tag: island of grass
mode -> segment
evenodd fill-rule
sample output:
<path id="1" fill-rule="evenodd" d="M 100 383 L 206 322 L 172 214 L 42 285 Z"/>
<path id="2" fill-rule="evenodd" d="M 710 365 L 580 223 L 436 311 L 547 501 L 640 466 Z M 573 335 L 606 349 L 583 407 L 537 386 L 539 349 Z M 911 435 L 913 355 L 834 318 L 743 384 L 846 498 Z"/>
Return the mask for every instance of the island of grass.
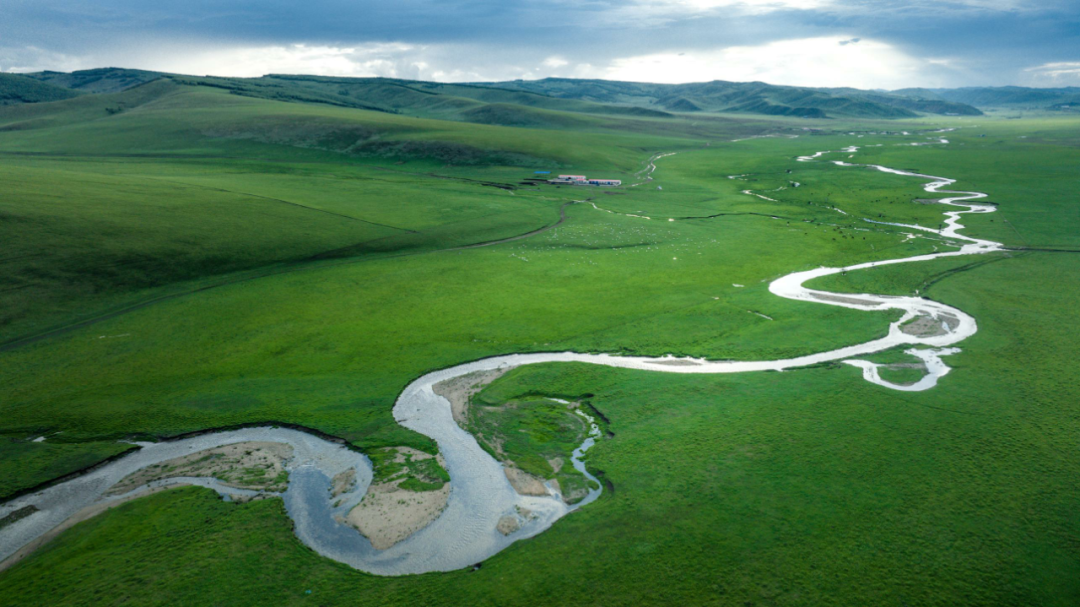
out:
<path id="1" fill-rule="evenodd" d="M 582 398 L 569 399 L 537 392 L 518 384 L 515 371 L 496 370 L 473 373 L 443 382 L 434 387 L 436 393 L 450 401 L 454 418 L 461 427 L 475 436 L 481 447 L 503 464 L 507 478 L 518 493 L 524 495 L 547 495 L 555 491 L 569 506 L 579 502 L 597 486 L 571 465 L 571 456 L 589 435 L 591 416 L 582 415 L 582 408 L 592 408 Z"/>
<path id="2" fill-rule="evenodd" d="M 880 377 L 884 380 L 900 386 L 906 386 L 913 385 L 922 380 L 927 373 L 926 363 L 908 353 L 906 347 L 900 347 L 867 356 L 863 358 L 879 365 L 877 369 Z"/>
<path id="3" fill-rule="evenodd" d="M 21 508 L 17 509 L 2 517 L 0 517 L 0 529 L 1 529 L 33 514 L 39 510 L 35 505 L 28 505 Z"/>
<path id="4" fill-rule="evenodd" d="M 273 493 L 282 493 L 287 489 L 288 473 L 284 467 L 294 452 L 290 445 L 272 442 L 248 441 L 207 449 L 188 455 L 145 467 L 127 476 L 109 490 L 107 495 L 122 495 L 136 490 L 152 482 L 176 477 L 212 477 L 230 487 Z"/>

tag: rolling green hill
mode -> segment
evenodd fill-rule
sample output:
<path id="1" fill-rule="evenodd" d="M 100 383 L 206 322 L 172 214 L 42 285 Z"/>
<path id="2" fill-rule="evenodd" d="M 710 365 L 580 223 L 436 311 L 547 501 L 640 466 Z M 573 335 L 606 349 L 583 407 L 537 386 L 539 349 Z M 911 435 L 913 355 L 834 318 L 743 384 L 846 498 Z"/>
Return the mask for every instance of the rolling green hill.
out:
<path id="1" fill-rule="evenodd" d="M 25 74 L 29 77 L 60 87 L 92 93 L 111 93 L 118 92 L 158 79 L 164 75 L 159 72 L 121 68 L 97 68 L 68 73 L 64 72 L 47 71 Z"/>
<path id="2" fill-rule="evenodd" d="M 1037 88 L 1013 87 L 977 87 L 937 91 L 943 98 L 953 100 L 967 100 L 962 102 L 973 103 L 987 107 L 997 106 L 1044 107 L 1067 102 L 1077 102 L 1080 98 L 1080 87 L 1052 88 L 1041 89 Z"/>
<path id="3" fill-rule="evenodd" d="M 315 76 L 271 75 L 258 78 L 231 78 L 187 76 L 117 68 L 103 68 L 69 73 L 53 72 L 32 73 L 25 76 L 59 87 L 94 93 L 117 93 L 160 79 L 169 79 L 181 84 L 219 88 L 238 95 L 283 101 L 316 103 L 424 117 L 470 121 L 471 116 L 488 104 L 500 104 L 498 111 L 480 112 L 480 122 L 493 123 L 497 116 L 510 125 L 535 124 L 542 121 L 526 108 L 556 111 L 645 118 L 665 118 L 671 115 L 662 111 L 561 99 L 529 92 L 500 90 L 464 84 L 450 84 L 383 78 L 342 78 Z M 508 106 L 517 106 L 517 110 L 510 112 Z"/>
<path id="4" fill-rule="evenodd" d="M 524 108 L 661 119 L 675 113 L 731 112 L 816 118 L 840 117 L 893 119 L 914 117 L 921 114 L 952 115 L 980 115 L 980 108 L 1018 108 L 1045 109 L 1080 104 L 1080 87 L 1040 88 L 1018 87 L 912 88 L 889 91 L 871 91 L 848 88 L 821 88 L 780 86 L 757 82 L 743 83 L 719 81 L 673 85 L 629 82 L 551 78 L 539 80 L 466 84 L 417 81 L 388 78 L 350 78 L 273 74 L 258 78 L 224 78 L 185 76 L 122 68 L 99 68 L 68 73 L 48 71 L 18 75 L 18 80 L 32 79 L 57 88 L 89 93 L 116 93 L 162 78 L 175 78 L 183 82 L 223 88 L 236 94 L 271 99 L 317 103 L 445 119 L 520 126 L 557 127 L 559 120 L 550 123 Z M 15 91 L 2 98 L 11 103 L 50 101 L 67 98 L 52 88 L 32 89 L 26 82 L 0 85 Z M 513 111 L 502 108 L 480 110 L 486 103 L 520 106 Z"/>
<path id="5" fill-rule="evenodd" d="M 934 94 L 922 95 L 912 92 L 916 89 L 911 89 L 905 94 L 901 95 L 877 91 L 865 91 L 848 88 L 824 89 L 837 96 L 847 97 L 909 110 L 926 114 L 971 116 L 981 114 L 976 105 L 963 102 L 957 100 L 945 99 Z"/>
<path id="6" fill-rule="evenodd" d="M 972 87 L 949 89 L 904 89 L 892 92 L 897 95 L 915 96 L 971 105 L 986 108 L 999 107 L 1025 109 L 1044 109 L 1064 105 L 1080 105 L 1080 87 L 1042 88 L 1035 88 L 1011 86 L 1001 87 Z"/>
<path id="7" fill-rule="evenodd" d="M 771 85 L 759 82 L 739 83 L 720 81 L 675 85 L 576 79 L 547 78 L 542 80 L 489 83 L 491 87 L 530 91 L 567 99 L 578 99 L 680 112 L 742 112 L 774 115 L 807 117 L 908 118 L 922 113 L 941 114 L 978 115 L 980 111 L 970 106 L 938 100 L 923 100 L 853 89 L 821 89 Z"/>
<path id="8" fill-rule="evenodd" d="M 61 102 L 16 105 L 0 109 L 0 151 L 7 165 L 1 176 L 9 192 L 27 204 L 0 217 L 0 224 L 23 235 L 5 240 L 17 263 L 9 265 L 0 318 L 0 342 L 30 336 L 55 325 L 81 306 L 87 315 L 120 306 L 153 290 L 236 272 L 299 262 L 309 259 L 406 253 L 470 243 L 539 227 L 535 207 L 518 202 L 506 192 L 535 169 L 606 170 L 614 177 L 630 178 L 653 151 L 697 147 L 700 141 L 675 138 L 666 132 L 627 134 L 652 128 L 647 121 L 555 111 L 508 104 L 470 102 L 471 119 L 481 124 L 413 117 L 398 113 L 269 98 L 282 90 L 267 83 L 238 91 L 216 80 L 164 77 L 118 93 L 77 95 Z M 285 162 L 340 162 L 362 165 L 408 165 L 410 173 L 449 172 L 462 192 L 448 184 L 439 188 L 441 199 L 431 204 L 440 209 L 465 191 L 484 192 L 480 199 L 497 198 L 505 214 L 480 228 L 440 227 L 469 217 L 461 212 L 445 222 L 418 221 L 417 213 L 441 217 L 442 212 L 411 203 L 405 221 L 373 208 L 360 217 L 340 206 L 355 191 L 346 187 L 327 194 L 282 195 L 283 183 L 267 190 L 249 183 L 239 195 L 225 182 L 179 185 L 170 171 L 187 172 L 210 158 L 246 158 L 259 170 Z M 386 183 L 389 199 L 423 200 L 426 188 L 395 176 L 365 173 L 354 178 L 357 184 Z M 109 158 L 123 158 L 134 165 L 172 161 L 180 165 L 147 179 L 108 175 Z M 81 176 L 80 163 L 53 165 L 44 172 L 12 168 L 15 160 L 39 157 L 100 158 L 89 177 Z M 694 131 L 728 138 L 759 131 L 768 126 L 727 120 Z M 83 236 L 87 231 L 116 233 L 108 250 L 96 250 Z M 476 178 L 475 169 L 490 166 L 519 167 L 512 175 Z M 49 172 L 70 175 L 75 181 L 58 180 L 46 193 L 35 189 Z M 247 227 L 262 236 L 241 244 L 231 236 Z M 165 203 L 179 193 L 186 202 L 183 213 Z M 161 230 L 152 218 L 159 212 L 169 216 Z M 56 198 L 94 203 L 55 205 Z M 573 144 L 567 144 L 567 130 L 574 129 Z M 202 244 L 191 249 L 180 243 L 197 241 Z M 491 207 L 473 203 L 473 209 L 491 211 Z M 274 231 L 272 220 L 290 230 Z M 94 205 L 111 200 L 105 211 Z M 207 220 L 217 226 L 208 233 Z"/>
<path id="9" fill-rule="evenodd" d="M 79 96 L 59 103 L 19 105 L 0 113 L 0 129 L 7 131 L 8 149 L 35 152 L 123 153 L 129 155 L 158 153 L 198 155 L 207 153 L 276 154 L 287 147 L 289 155 L 343 154 L 355 158 L 427 159 L 450 164 L 500 164 L 555 167 L 563 164 L 581 162 L 595 154 L 609 158 L 614 150 L 636 164 L 643 143 L 656 149 L 666 145 L 685 146 L 687 142 L 670 140 L 668 131 L 688 128 L 688 124 L 668 125 L 667 120 L 564 112 L 507 104 L 488 104 L 468 100 L 460 120 L 433 120 L 385 108 L 355 107 L 329 102 L 326 95 L 261 80 L 256 82 L 204 78 L 166 77 L 117 93 Z M 697 137 L 760 130 L 761 126 L 748 122 L 721 119 L 694 128 Z M 582 147 L 570 150 L 560 143 L 561 134 L 554 127 L 582 130 Z M 547 130 L 506 128 L 501 123 L 517 126 L 548 126 Z M 639 132 L 644 138 L 627 136 L 626 132 Z M 485 124 L 466 124 L 466 117 Z M 155 137 L 145 138 L 145 132 L 155 132 Z"/>
<path id="10" fill-rule="evenodd" d="M 5 73 L 0 73 L 0 105 L 11 105 L 55 101 L 67 99 L 78 96 L 78 92 L 48 84 L 20 75 Z"/>
<path id="11" fill-rule="evenodd" d="M 545 116 L 522 108 L 637 118 L 670 118 L 673 113 L 708 113 L 727 112 L 812 118 L 844 117 L 886 119 L 909 118 L 924 114 L 979 115 L 974 107 L 938 98 L 919 98 L 853 89 L 821 89 L 719 81 L 677 85 L 550 78 L 544 80 L 470 84 L 415 81 L 389 78 L 347 78 L 295 75 L 270 75 L 258 78 L 228 78 L 185 76 L 116 68 L 104 68 L 70 73 L 44 72 L 28 75 L 45 82 L 82 91 L 101 93 L 119 92 L 160 78 L 171 78 L 182 83 L 218 87 L 239 95 L 279 100 L 317 103 L 425 117 L 519 126 L 558 127 L 560 121 L 545 122 Z M 481 110 L 487 104 L 500 104 L 500 108 Z"/>
<path id="12" fill-rule="evenodd" d="M 257 80 L 275 83 L 280 86 L 286 84 L 305 90 L 339 98 L 363 100 L 389 110 L 422 115 L 437 115 L 453 118 L 457 113 L 474 109 L 486 104 L 499 104 L 568 112 L 659 118 L 670 117 L 669 112 L 557 98 L 542 94 L 493 88 L 467 84 L 454 84 L 381 78 L 337 78 L 305 76 L 271 75 Z"/>

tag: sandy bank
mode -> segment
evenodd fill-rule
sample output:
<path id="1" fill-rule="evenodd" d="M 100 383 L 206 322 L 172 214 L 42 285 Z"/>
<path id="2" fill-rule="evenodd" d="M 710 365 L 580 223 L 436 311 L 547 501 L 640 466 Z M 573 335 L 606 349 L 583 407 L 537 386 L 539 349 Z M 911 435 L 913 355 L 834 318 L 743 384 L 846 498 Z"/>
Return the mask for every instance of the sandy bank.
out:
<path id="1" fill-rule="evenodd" d="M 523 471 L 513 466 L 513 462 L 505 462 L 504 474 L 516 492 L 521 495 L 542 496 L 548 495 L 549 491 L 545 485 L 543 480 L 536 476 Z"/>
<path id="2" fill-rule="evenodd" d="M 658 359 L 653 363 L 668 366 L 699 366 L 701 362 L 689 359 Z"/>
<path id="3" fill-rule="evenodd" d="M 287 478 L 285 463 L 292 457 L 293 449 L 287 444 L 271 442 L 241 442 L 200 451 L 188 455 L 145 467 L 127 476 L 109 490 L 105 495 L 121 495 L 153 481 L 178 477 L 212 477 L 231 487 L 261 491 L 282 492 L 286 490 Z"/>
<path id="4" fill-rule="evenodd" d="M 435 394 L 450 401 L 452 414 L 455 421 L 464 428 L 467 418 L 469 402 L 474 395 L 507 372 L 509 368 L 484 370 L 452 378 L 433 385 L 432 389 Z"/>
<path id="5" fill-rule="evenodd" d="M 530 510 L 517 506 L 512 514 L 508 514 L 500 518 L 495 529 L 504 536 L 510 535 L 515 532 L 528 522 L 534 520 L 536 517 Z"/>
<path id="6" fill-rule="evenodd" d="M 817 292 L 810 292 L 811 296 L 822 301 L 844 303 L 865 306 L 876 306 L 879 302 L 852 297 L 828 294 Z"/>
<path id="7" fill-rule="evenodd" d="M 400 476 L 387 481 L 371 484 L 361 502 L 349 512 L 344 521 L 369 539 L 373 547 L 378 550 L 387 549 L 427 526 L 437 518 L 445 508 L 450 494 L 450 483 L 445 483 L 438 489 L 430 491 L 410 491 L 399 486 L 410 477 Z M 395 463 L 403 463 L 408 459 L 420 461 L 433 458 L 430 454 L 408 447 L 396 447 Z M 446 466 L 441 457 L 435 455 L 436 461 L 442 466 Z"/>
<path id="8" fill-rule="evenodd" d="M 331 482 L 331 497 L 335 498 L 350 491 L 356 487 L 356 472 L 355 468 L 350 468 L 334 476 Z"/>
<path id="9" fill-rule="evenodd" d="M 947 334 L 948 332 L 942 321 L 929 316 L 920 316 L 914 320 L 901 326 L 900 329 L 903 333 L 919 337 L 933 337 Z"/>

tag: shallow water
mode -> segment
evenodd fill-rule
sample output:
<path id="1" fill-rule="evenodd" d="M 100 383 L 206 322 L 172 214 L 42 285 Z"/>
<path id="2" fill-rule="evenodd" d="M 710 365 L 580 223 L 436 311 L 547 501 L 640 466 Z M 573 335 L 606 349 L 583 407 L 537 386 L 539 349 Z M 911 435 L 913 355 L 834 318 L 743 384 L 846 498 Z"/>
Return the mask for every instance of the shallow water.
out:
<path id="1" fill-rule="evenodd" d="M 803 287 L 812 278 L 886 265 L 1000 251 L 1001 244 L 959 235 L 961 214 L 994 212 L 994 206 L 967 203 L 987 196 L 976 192 L 951 192 L 943 189 L 955 180 L 866 165 L 870 169 L 927 180 L 926 192 L 955 194 L 939 202 L 962 210 L 949 212 L 942 231 L 915 225 L 889 224 L 931 233 L 962 243 L 960 250 L 833 268 L 822 268 L 790 274 L 770 283 L 770 292 L 784 298 L 865 310 L 903 309 L 903 318 L 891 324 L 887 337 L 826 352 L 784 360 L 714 362 L 701 359 L 631 357 L 573 352 L 518 354 L 483 359 L 426 374 L 408 385 L 394 404 L 393 415 L 400 424 L 436 440 L 452 480 L 446 509 L 435 521 L 387 550 L 378 551 L 357 531 L 334 520 L 359 503 L 371 482 L 371 466 L 366 457 L 345 447 L 296 430 L 266 427 L 216 433 L 176 441 L 142 444 L 140 450 L 88 474 L 0 505 L 0 516 L 33 503 L 40 511 L 0 530 L 0 560 L 5 558 L 89 505 L 120 498 L 103 495 L 113 484 L 140 468 L 200 450 L 245 441 L 285 442 L 294 448 L 288 489 L 282 496 L 299 539 L 320 554 L 374 574 L 392 575 L 461 569 L 482 561 L 518 540 L 539 534 L 567 513 L 595 501 L 601 493 L 599 481 L 588 472 L 582 460 L 601 432 L 589 417 L 590 434 L 573 455 L 571 464 L 598 487 L 577 505 L 568 507 L 558 496 L 522 496 L 516 493 L 504 474 L 502 465 L 485 452 L 473 437 L 454 422 L 449 402 L 432 391 L 433 384 L 477 371 L 549 362 L 578 362 L 667 373 L 733 373 L 796 368 L 829 361 L 842 361 L 862 368 L 864 379 L 890 389 L 913 391 L 930 389 L 950 370 L 940 357 L 960 351 L 950 347 L 977 332 L 975 319 L 953 307 L 920 298 L 843 293 L 844 300 L 826 299 L 834 294 Z M 907 350 L 926 363 L 927 375 L 914 385 L 896 385 L 880 378 L 877 364 L 852 358 L 904 345 L 925 347 Z M 941 336 L 919 337 L 903 333 L 899 326 L 920 315 L 957 320 Z M 357 469 L 357 487 L 336 499 L 343 502 L 333 508 L 330 498 L 330 478 L 351 467 Z M 507 537 L 495 530 L 500 518 L 526 508 L 535 515 Z M 211 479 L 172 479 L 151 484 L 155 485 L 183 482 L 209 487 L 227 497 L 250 495 Z M 820 152 L 798 159 L 807 163 L 831 152 Z M 852 146 L 840 152 L 854 154 L 859 148 Z M 862 166 L 835 160 L 842 167 Z"/>
<path id="2" fill-rule="evenodd" d="M 330 477 L 351 467 L 357 469 L 357 486 L 352 497 L 357 503 L 371 481 L 371 466 L 366 457 L 343 446 L 297 430 L 266 427 L 207 434 L 180 440 L 157 443 L 139 443 L 139 450 L 79 477 L 4 503 L 0 507 L 0 517 L 27 505 L 35 505 L 40 511 L 0 530 L 0 560 L 9 556 L 26 544 L 60 524 L 83 509 L 96 503 L 116 501 L 126 496 L 105 496 L 108 489 L 130 474 L 148 466 L 207 449 L 240 442 L 259 441 L 286 443 L 293 447 L 293 457 L 289 465 L 290 473 L 307 466 L 317 468 Z M 212 478 L 176 478 L 150 483 L 148 487 L 185 483 L 203 486 L 228 496 L 250 496 L 255 492 L 229 487 Z M 303 489 L 304 484 L 290 480 L 290 492 Z"/>

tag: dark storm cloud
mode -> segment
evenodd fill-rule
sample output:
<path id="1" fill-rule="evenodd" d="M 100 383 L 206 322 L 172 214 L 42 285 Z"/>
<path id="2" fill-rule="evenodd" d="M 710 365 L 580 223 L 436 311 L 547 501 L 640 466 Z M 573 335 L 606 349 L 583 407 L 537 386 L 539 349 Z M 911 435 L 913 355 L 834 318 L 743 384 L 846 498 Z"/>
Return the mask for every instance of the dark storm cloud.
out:
<path id="1" fill-rule="evenodd" d="M 560 3 L 508 2 L 493 0 L 445 2 L 426 0 L 396 0 L 392 2 L 364 0 L 313 0 L 304 2 L 273 0 L 170 0 L 150 2 L 139 0 L 61 0 L 54 2 L 15 0 L 5 7 L 5 18 L 0 26 L 5 38 L 23 39 L 41 37 L 86 39 L 135 31 L 168 35 L 265 42 L 296 40 L 319 42 L 370 40 L 399 40 L 435 42 L 468 38 L 499 38 L 509 29 L 545 29 L 542 23 L 532 21 L 532 14 L 544 12 L 543 7 L 557 7 Z M 602 11 L 604 7 L 587 5 L 580 7 L 562 6 L 560 10 L 577 17 Z"/>
<path id="2" fill-rule="evenodd" d="M 459 49 L 452 62 L 464 73 L 497 77 L 556 56 L 567 62 L 565 67 L 550 63 L 549 74 L 586 64 L 597 69 L 621 58 L 670 52 L 681 53 L 766 44 L 773 41 L 834 36 L 851 48 L 856 40 L 885 42 L 911 56 L 963 65 L 970 84 L 1020 78 L 1027 67 L 1080 60 L 1080 8 L 1073 2 L 1039 2 L 1039 8 L 1014 0 L 971 0 L 950 2 L 871 0 L 671 0 L 655 2 L 500 0 L 310 0 L 302 2 L 278 0 L 53 0 L 0 0 L 0 69 L 62 68 L 83 67 L 106 60 L 153 68 L 154 48 L 167 48 L 173 54 L 217 48 L 305 45 L 351 47 L 387 43 Z M 407 60 L 430 65 L 440 57 L 413 54 Z M 172 57 L 170 65 L 184 65 Z"/>

